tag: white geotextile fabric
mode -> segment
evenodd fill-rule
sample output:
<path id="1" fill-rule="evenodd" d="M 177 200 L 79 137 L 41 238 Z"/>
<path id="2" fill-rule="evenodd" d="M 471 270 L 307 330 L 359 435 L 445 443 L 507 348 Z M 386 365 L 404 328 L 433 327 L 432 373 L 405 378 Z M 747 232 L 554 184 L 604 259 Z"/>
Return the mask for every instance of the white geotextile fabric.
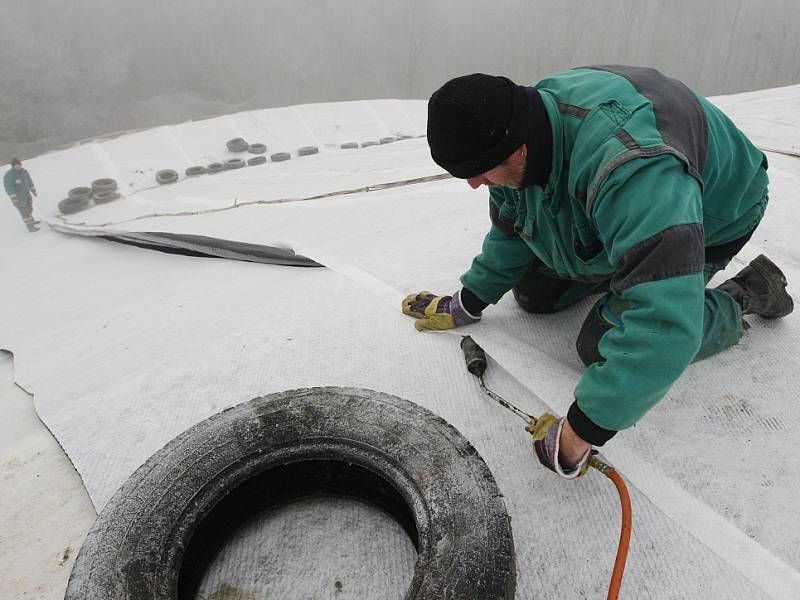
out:
<path id="1" fill-rule="evenodd" d="M 567 483 L 537 465 L 520 420 L 486 398 L 465 370 L 457 335 L 417 333 L 398 307 L 403 294 L 423 289 L 444 293 L 455 291 L 488 226 L 486 195 L 454 179 L 310 200 L 247 206 L 245 202 L 296 199 L 438 174 L 422 138 L 355 150 L 338 150 L 338 143 L 424 133 L 424 101 L 373 101 L 258 111 L 154 130 L 39 157 L 26 163 L 41 193 L 40 209 L 47 221 L 90 231 L 168 231 L 290 247 L 330 268 L 304 269 L 167 255 L 49 231 L 27 235 L 13 212 L 4 210 L 2 275 L 10 284 L 0 298 L 0 347 L 14 351 L 17 382 L 35 395 L 37 411 L 73 460 L 98 510 L 133 470 L 172 437 L 221 409 L 271 392 L 318 385 L 360 386 L 399 395 L 429 408 L 458 428 L 481 452 L 505 496 L 517 550 L 517 597 L 604 597 L 618 536 L 618 501 L 612 485 L 598 474 Z M 774 322 L 752 319 L 753 327 L 737 347 L 689 368 L 664 400 L 635 427 L 616 436 L 603 451 L 628 479 L 633 499 L 634 531 L 622 598 L 800 598 L 800 529 L 794 520 L 800 460 L 793 449 L 799 419 L 795 407 L 800 367 L 797 317 Z M 582 371 L 573 344 L 591 300 L 552 316 L 524 315 L 509 295 L 468 330 L 491 355 L 486 384 L 530 413 L 565 412 Z M 800 181 L 800 159 L 770 153 L 771 199 L 765 220 L 726 274 L 731 274 L 763 250 L 783 268 L 796 297 L 800 275 L 800 251 L 794 248 Z M 800 116 L 800 86 L 718 99 L 757 142 L 790 151 Z M 151 186 L 153 170 L 225 159 L 224 140 L 240 135 L 270 145 L 270 152 L 319 144 L 321 154 L 157 187 Z M 124 198 L 62 219 L 55 216 L 56 205 L 67 189 L 107 175 L 119 179 Z M 274 595 L 295 589 L 289 579 L 269 589 Z M 760 118 L 776 93 L 781 100 L 768 119 Z M 336 598 L 355 598 L 354 586 L 343 585 Z M 369 597 L 383 597 L 379 579 Z M 181 212 L 193 214 L 152 217 L 146 215 Z"/>
<path id="2" fill-rule="evenodd" d="M 387 600 L 402 600 L 413 578 L 416 554 L 412 541 L 393 518 L 379 509 L 351 499 L 312 498 L 295 502 L 270 514 L 261 516 L 236 532 L 206 571 L 198 592 L 198 598 L 245 598 L 255 600 L 275 598 L 379 598 Z"/>

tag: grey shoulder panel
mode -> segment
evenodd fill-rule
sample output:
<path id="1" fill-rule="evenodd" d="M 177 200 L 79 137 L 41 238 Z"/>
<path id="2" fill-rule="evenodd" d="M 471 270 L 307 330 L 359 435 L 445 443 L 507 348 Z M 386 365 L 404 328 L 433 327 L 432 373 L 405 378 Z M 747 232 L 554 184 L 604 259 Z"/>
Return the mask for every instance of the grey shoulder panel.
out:
<path id="1" fill-rule="evenodd" d="M 613 293 L 618 294 L 629 288 L 639 284 L 684 275 L 702 272 L 705 260 L 704 233 L 702 224 L 682 224 L 670 227 L 652 236 L 629 249 L 621 258 L 611 282 L 610 288 Z"/>
<path id="2" fill-rule="evenodd" d="M 489 215 L 492 224 L 504 234 L 512 236 L 518 236 L 517 232 L 514 228 L 513 224 L 506 221 L 502 220 L 499 209 L 495 203 L 490 199 L 489 202 Z"/>
<path id="3" fill-rule="evenodd" d="M 666 144 L 674 148 L 686 157 L 689 171 L 702 185 L 702 174 L 705 166 L 708 146 L 708 126 L 705 112 L 695 94 L 682 82 L 666 76 L 651 68 L 613 65 L 599 65 L 585 68 L 613 73 L 627 79 L 636 89 L 652 103 L 655 114 L 657 128 Z"/>
<path id="4" fill-rule="evenodd" d="M 675 156 L 685 164 L 688 164 L 688 158 L 676 149 L 670 146 L 665 145 L 648 148 L 642 148 L 635 144 L 635 141 L 623 130 L 618 130 L 615 136 L 630 149 L 623 152 L 607 163 L 603 167 L 595 176 L 585 202 L 586 214 L 591 217 L 591 213 L 603 182 L 617 167 L 631 160 L 642 157 L 650 157 L 668 154 Z M 699 182 L 702 190 L 702 181 Z"/>

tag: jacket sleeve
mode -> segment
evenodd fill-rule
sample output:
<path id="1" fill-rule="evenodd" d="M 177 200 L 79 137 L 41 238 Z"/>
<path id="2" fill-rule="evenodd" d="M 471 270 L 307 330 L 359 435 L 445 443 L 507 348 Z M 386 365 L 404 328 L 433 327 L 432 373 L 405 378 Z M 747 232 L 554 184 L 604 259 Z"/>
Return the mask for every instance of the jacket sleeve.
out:
<path id="1" fill-rule="evenodd" d="M 489 200 L 491 227 L 483 242 L 481 254 L 474 258 L 470 269 L 460 277 L 460 282 L 480 299 L 488 304 L 494 304 L 519 281 L 528 269 L 535 261 L 535 255 L 523 239 L 514 231 L 512 226 L 506 224 L 499 219 L 499 208 L 504 201 L 502 188 L 491 188 Z"/>
<path id="2" fill-rule="evenodd" d="M 702 194 L 698 182 L 689 175 L 676 157 L 665 155 L 660 157 L 636 159 L 617 168 L 602 185 L 591 214 L 601 241 L 616 269 L 610 285 L 622 308 L 621 325 L 610 330 L 600 339 L 598 350 L 605 360 L 587 368 L 575 391 L 575 400 L 568 414 L 569 423 L 584 440 L 600 446 L 618 431 L 633 425 L 662 398 L 695 357 L 702 341 L 704 302 L 704 243 L 702 221 Z"/>
<path id="3" fill-rule="evenodd" d="M 13 169 L 6 172 L 4 176 L 4 186 L 6 193 L 10 196 L 14 195 L 16 192 L 13 181 Z"/>
<path id="4" fill-rule="evenodd" d="M 35 185 L 28 171 L 24 170 L 28 183 L 29 189 L 31 188 L 35 189 Z"/>

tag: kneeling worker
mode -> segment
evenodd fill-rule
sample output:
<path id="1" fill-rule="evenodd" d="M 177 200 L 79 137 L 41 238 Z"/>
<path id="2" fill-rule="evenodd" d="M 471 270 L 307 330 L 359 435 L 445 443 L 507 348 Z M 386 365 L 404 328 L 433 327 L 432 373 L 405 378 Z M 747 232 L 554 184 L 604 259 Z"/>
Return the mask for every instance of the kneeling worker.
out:
<path id="1" fill-rule="evenodd" d="M 781 270 L 763 254 L 717 289 L 705 289 L 710 278 L 729 263 L 751 237 L 767 207 L 767 159 L 719 109 L 683 84 L 647 67 L 595 66 L 560 72 L 527 88 L 497 75 L 473 74 L 450 80 L 430 97 L 428 108 L 428 141 L 433 161 L 474 188 L 488 185 L 491 228 L 469 270 L 461 278 L 462 288 L 449 297 L 423 292 L 409 295 L 403 302 L 403 312 L 416 318 L 416 329 L 447 329 L 479 321 L 482 311 L 511 289 L 519 306 L 530 313 L 556 312 L 591 294 L 603 293 L 587 316 L 577 340 L 577 352 L 587 368 L 575 390 L 575 398 L 565 418 L 545 417 L 533 443 L 541 463 L 569 479 L 584 472 L 592 445 L 601 446 L 619 431 L 633 425 L 664 396 L 689 364 L 734 346 L 742 336 L 743 314 L 775 319 L 788 315 L 794 307 Z"/>

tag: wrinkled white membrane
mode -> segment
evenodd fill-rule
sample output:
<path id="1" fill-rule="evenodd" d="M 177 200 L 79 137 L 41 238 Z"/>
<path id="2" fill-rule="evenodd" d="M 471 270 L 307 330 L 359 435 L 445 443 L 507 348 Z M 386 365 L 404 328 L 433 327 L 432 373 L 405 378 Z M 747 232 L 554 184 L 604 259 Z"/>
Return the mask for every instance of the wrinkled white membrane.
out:
<path id="1" fill-rule="evenodd" d="M 520 421 L 484 396 L 465 368 L 456 335 L 419 334 L 398 308 L 403 294 L 424 289 L 446 294 L 455 290 L 488 227 L 485 193 L 450 180 L 310 200 L 242 206 L 238 203 L 290 200 L 437 174 L 422 137 L 354 150 L 339 150 L 341 142 L 424 132 L 424 101 L 377 101 L 273 109 L 151 130 L 26 161 L 40 191 L 39 210 L 45 221 L 100 234 L 114 230 L 189 233 L 268 245 L 284 244 L 330 267 L 305 269 L 168 255 L 48 230 L 29 236 L 10 207 L 2 208 L 2 276 L 10 284 L 0 296 L 0 347 L 14 351 L 17 382 L 34 393 L 37 410 L 74 462 L 99 509 L 128 475 L 157 449 L 191 425 L 231 405 L 271 392 L 316 385 L 362 386 L 398 395 L 435 411 L 461 431 L 482 454 L 502 490 L 512 522 L 517 554 L 517 597 L 604 597 L 618 537 L 618 501 L 612 485 L 597 473 L 566 483 L 538 466 Z M 603 451 L 628 478 L 634 509 L 634 531 L 622 598 L 800 598 L 797 504 L 796 402 L 800 362 L 795 315 L 774 323 L 751 318 L 753 327 L 737 347 L 689 368 L 662 402 L 635 427 L 618 435 Z M 509 295 L 469 329 L 491 356 L 487 385 L 532 414 L 566 411 L 582 369 L 573 344 L 591 300 L 549 317 L 523 314 Z M 800 159 L 771 153 L 771 202 L 764 221 L 727 275 L 763 251 L 784 269 L 793 293 L 800 278 L 796 200 L 800 195 Z M 786 151 L 795 147 L 800 109 L 800 86 L 716 99 L 758 143 Z M 318 154 L 157 187 L 153 172 L 229 158 L 223 142 L 239 135 L 281 152 L 317 144 Z M 56 206 L 68 189 L 107 175 L 118 179 L 123 198 L 60 220 Z M 377 526 L 367 513 L 358 517 L 360 534 L 347 539 L 354 573 L 371 541 L 365 533 Z M 289 534 L 290 561 L 302 563 L 307 553 L 297 532 Z M 386 550 L 388 564 L 403 564 L 404 549 Z M 311 530 L 318 524 L 312 513 L 304 521 Z M 254 558 L 253 577 L 264 575 Z M 209 590 L 225 585 L 224 574 Z"/>

